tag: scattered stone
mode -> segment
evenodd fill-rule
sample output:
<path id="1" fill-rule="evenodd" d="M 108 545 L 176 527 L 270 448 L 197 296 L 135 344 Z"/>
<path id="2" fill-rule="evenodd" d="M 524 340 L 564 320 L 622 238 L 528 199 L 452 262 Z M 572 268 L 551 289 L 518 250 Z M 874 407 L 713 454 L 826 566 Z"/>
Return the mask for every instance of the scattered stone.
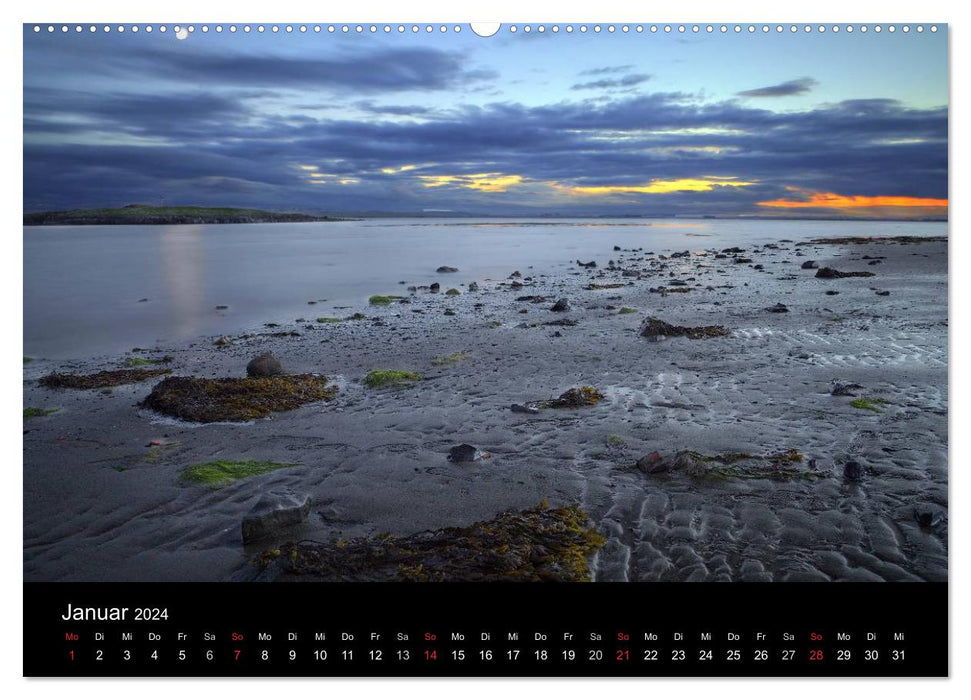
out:
<path id="1" fill-rule="evenodd" d="M 855 383 L 843 382 L 837 379 L 832 379 L 830 387 L 830 394 L 834 396 L 856 396 L 853 392 L 864 388 L 863 386 Z"/>
<path id="2" fill-rule="evenodd" d="M 509 279 L 513 279 L 520 278 L 522 277 L 521 273 L 517 270 L 515 271 L 509 275 Z"/>
<path id="3" fill-rule="evenodd" d="M 842 272 L 832 268 L 826 267 L 818 270 L 815 277 L 822 279 L 833 279 L 859 277 L 875 277 L 874 273 L 862 271 L 863 272 Z"/>
<path id="4" fill-rule="evenodd" d="M 826 290 L 825 294 L 830 296 L 834 296 L 839 294 L 839 291 L 833 290 Z"/>
<path id="5" fill-rule="evenodd" d="M 284 372 L 282 365 L 276 357 L 269 353 L 264 353 L 254 358 L 248 363 L 246 368 L 247 376 L 252 377 L 268 377 L 282 375 Z"/>
<path id="6" fill-rule="evenodd" d="M 616 245 L 614 245 L 613 248 L 614 251 L 621 251 L 621 247 Z"/>
<path id="7" fill-rule="evenodd" d="M 818 269 L 818 263 L 814 260 L 806 260 L 801 265 L 801 269 Z"/>
<path id="8" fill-rule="evenodd" d="M 542 325 L 549 326 L 556 326 L 573 327 L 579 325 L 579 321 L 572 319 L 568 319 L 565 318 L 552 321 L 546 322 Z"/>
<path id="9" fill-rule="evenodd" d="M 437 282 L 435 282 L 430 285 L 429 290 L 432 293 L 438 293 L 440 289 L 440 284 Z"/>
<path id="10" fill-rule="evenodd" d="M 214 307 L 217 310 L 226 310 L 230 307 L 227 305 L 218 305 Z"/>
<path id="11" fill-rule="evenodd" d="M 596 268 L 597 266 L 596 262 L 592 261 L 585 263 L 579 260 L 577 260 L 577 264 L 582 267 L 587 268 Z"/>
<path id="12" fill-rule="evenodd" d="M 477 283 L 475 282 L 471 282 L 468 286 L 468 291 L 471 292 L 478 292 L 479 288 Z"/>
<path id="13" fill-rule="evenodd" d="M 741 248 L 737 247 L 730 248 L 722 249 L 722 253 L 731 254 L 736 254 L 745 252 L 745 250 Z"/>
<path id="14" fill-rule="evenodd" d="M 843 468 L 843 475 L 846 480 L 851 481 L 860 481 L 864 478 L 865 469 L 863 464 L 855 460 L 851 460 L 844 463 Z"/>
<path id="15" fill-rule="evenodd" d="M 516 413 L 537 414 L 539 413 L 539 409 L 535 405 L 529 404 L 513 404 L 509 407 L 511 411 Z"/>
<path id="16" fill-rule="evenodd" d="M 651 474 L 666 471 L 670 466 L 669 462 L 665 461 L 657 451 L 654 451 L 636 461 L 637 468 L 646 473 Z"/>
<path id="17" fill-rule="evenodd" d="M 932 528 L 941 524 L 944 519 L 944 514 L 941 510 L 928 506 L 916 506 L 913 512 L 915 519 L 922 528 Z"/>
<path id="18" fill-rule="evenodd" d="M 256 504 L 244 518 L 241 527 L 242 541 L 246 543 L 257 541 L 265 538 L 282 528 L 298 524 L 305 521 L 309 516 L 312 500 L 309 495 L 299 496 L 290 489 L 280 489 L 264 493 Z"/>
<path id="19" fill-rule="evenodd" d="M 727 336 L 731 333 L 724 326 L 708 326 L 690 327 L 676 326 L 651 316 L 642 326 L 640 330 L 640 336 L 654 340 L 658 340 L 668 337 L 686 337 L 690 339 L 707 339 L 717 337 Z"/>
<path id="20" fill-rule="evenodd" d="M 561 298 L 552 306 L 550 310 L 554 312 L 565 312 L 570 310 L 570 306 L 568 300 L 565 298 Z"/>
<path id="21" fill-rule="evenodd" d="M 788 313 L 789 311 L 788 307 L 780 302 L 775 305 L 766 309 L 766 310 L 775 313 Z"/>
<path id="22" fill-rule="evenodd" d="M 447 459 L 450 461 L 458 463 L 465 463 L 478 461 L 486 457 L 487 453 L 481 451 L 469 444 L 461 444 L 461 445 L 451 447 Z"/>
<path id="23" fill-rule="evenodd" d="M 890 295 L 890 291 L 878 291 L 877 290 L 876 295 L 881 296 L 888 296 Z"/>
<path id="24" fill-rule="evenodd" d="M 225 336 L 221 336 L 214 341 L 213 345 L 221 347 L 229 345 L 231 341 Z"/>
<path id="25" fill-rule="evenodd" d="M 437 268 L 436 272 L 441 273 L 453 273 L 458 272 L 458 268 L 447 266 L 441 266 Z"/>
<path id="26" fill-rule="evenodd" d="M 687 249 L 686 251 L 672 253 L 669 257 L 673 259 L 690 257 L 690 253 Z"/>
<path id="27" fill-rule="evenodd" d="M 733 261 L 737 264 L 745 264 L 752 263 L 754 259 L 743 257 L 736 257 Z"/>

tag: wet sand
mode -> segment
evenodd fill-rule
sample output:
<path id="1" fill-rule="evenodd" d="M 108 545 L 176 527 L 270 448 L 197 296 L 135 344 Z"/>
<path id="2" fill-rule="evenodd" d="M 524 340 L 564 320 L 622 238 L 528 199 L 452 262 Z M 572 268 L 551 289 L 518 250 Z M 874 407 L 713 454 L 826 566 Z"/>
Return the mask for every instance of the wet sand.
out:
<path id="1" fill-rule="evenodd" d="M 404 291 L 410 303 L 343 309 L 308 306 L 307 319 L 270 330 L 298 332 L 300 336 L 231 338 L 231 344 L 217 348 L 210 337 L 192 345 L 153 348 L 146 356 L 171 355 L 173 374 L 206 377 L 243 376 L 248 360 L 271 351 L 290 373 L 323 373 L 340 387 L 336 399 L 244 424 L 186 424 L 138 407 L 155 381 L 117 387 L 108 392 L 44 389 L 35 380 L 51 372 L 92 372 L 123 367 L 124 356 L 64 364 L 37 359 L 24 366 L 24 406 L 62 409 L 24 424 L 24 580 L 184 581 L 246 578 L 253 554 L 289 539 L 333 540 L 465 525 L 540 502 L 581 504 L 608 541 L 591 563 L 597 581 L 766 581 L 947 580 L 947 245 L 943 243 L 744 246 L 749 264 L 699 249 L 687 257 L 670 258 L 671 251 L 614 251 L 606 245 L 593 270 L 566 259 L 554 269 L 521 269 L 523 288 L 511 289 L 509 280 L 466 279 L 462 273 L 436 274 L 435 267 L 462 261 L 430 261 L 428 276 L 407 283 L 462 289 L 461 296 Z M 768 479 L 699 481 L 683 474 L 644 474 L 633 463 L 650 452 L 773 453 L 792 448 L 823 478 L 782 482 Z M 284 486 L 313 498 L 310 519 L 267 542 L 243 546 L 239 524 L 264 491 Z M 216 459 L 274 460 L 298 465 L 213 490 L 179 482 L 184 466 Z M 510 404 L 550 398 L 579 385 L 593 385 L 606 396 L 596 407 L 512 413 Z M 637 334 L 648 315 L 679 325 L 725 325 L 728 338 L 647 340 Z M 414 370 L 426 379 L 405 389 L 366 389 L 360 380 L 372 369 Z M 884 400 L 876 412 L 851 406 L 852 397 L 830 395 L 833 378 L 862 385 L 856 396 Z M 873 271 L 872 278 L 819 279 L 799 265 L 809 258 L 842 271 Z M 447 461 L 449 447 L 468 442 L 491 455 L 470 465 Z M 845 480 L 842 465 L 849 458 L 867 466 L 861 481 Z M 358 311 L 370 316 L 366 321 L 316 324 L 316 316 L 347 316 Z M 684 281 L 691 292 L 660 294 L 649 289 Z M 459 352 L 468 354 L 463 361 L 437 366 L 432 359 Z M 921 526 L 914 510 L 943 515 L 931 526 Z M 549 311 L 558 298 L 569 299 L 570 312 Z M 527 294 L 549 297 L 543 304 L 515 300 Z M 588 284 L 625 284 L 617 289 L 585 290 Z M 579 322 L 574 326 L 541 325 L 564 318 Z M 781 302 L 789 313 L 766 310 Z M 173 444 L 149 448 L 153 439 Z"/>

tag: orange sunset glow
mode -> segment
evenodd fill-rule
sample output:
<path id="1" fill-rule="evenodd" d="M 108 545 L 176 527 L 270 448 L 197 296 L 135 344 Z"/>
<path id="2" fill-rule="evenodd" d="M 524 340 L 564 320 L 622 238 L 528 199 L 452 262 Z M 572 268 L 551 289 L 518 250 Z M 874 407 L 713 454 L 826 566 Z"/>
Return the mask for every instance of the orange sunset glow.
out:
<path id="1" fill-rule="evenodd" d="M 793 187 L 787 187 L 788 190 L 801 193 L 809 198 L 795 200 L 781 199 L 757 202 L 758 206 L 789 209 L 804 208 L 834 209 L 841 210 L 866 209 L 891 207 L 908 208 L 948 208 L 948 199 L 920 198 L 904 196 L 880 196 L 844 195 L 828 192 L 809 192 Z"/>

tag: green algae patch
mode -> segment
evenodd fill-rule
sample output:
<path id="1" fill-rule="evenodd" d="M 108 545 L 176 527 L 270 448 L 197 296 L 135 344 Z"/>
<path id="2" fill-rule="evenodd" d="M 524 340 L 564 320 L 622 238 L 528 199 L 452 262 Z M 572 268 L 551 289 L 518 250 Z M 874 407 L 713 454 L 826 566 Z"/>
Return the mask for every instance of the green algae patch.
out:
<path id="1" fill-rule="evenodd" d="M 316 319 L 316 323 L 325 324 L 339 323 L 346 319 L 335 317 L 319 317 Z"/>
<path id="2" fill-rule="evenodd" d="M 390 295 L 373 295 L 369 297 L 369 305 L 384 306 L 389 305 L 394 301 L 402 299 L 404 298 L 400 296 Z"/>
<path id="3" fill-rule="evenodd" d="M 59 408 L 50 408 L 26 407 L 23 410 L 23 420 L 29 420 L 35 418 L 44 417 L 55 413 L 59 411 Z"/>
<path id="4" fill-rule="evenodd" d="M 742 452 L 727 453 L 711 456 L 688 450 L 681 451 L 668 459 L 655 452 L 638 460 L 635 467 L 650 475 L 676 472 L 684 474 L 695 480 L 708 481 L 723 481 L 731 479 L 767 479 L 779 481 L 810 480 L 825 478 L 825 474 L 813 471 L 805 466 L 803 455 L 793 448 L 782 452 L 758 455 Z"/>
<path id="5" fill-rule="evenodd" d="M 576 505 L 554 509 L 542 503 L 524 511 L 506 511 L 491 519 L 474 523 L 467 527 L 451 527 L 399 537 L 389 534 L 326 543 L 306 541 L 281 545 L 281 556 L 259 557 L 256 563 L 271 562 L 281 566 L 281 579 L 349 582 L 404 581 L 440 582 L 481 581 L 547 581 L 582 582 L 591 580 L 589 559 L 607 540 L 591 525 L 588 514 Z"/>
<path id="6" fill-rule="evenodd" d="M 88 389 L 104 388 L 135 383 L 171 373 L 170 369 L 126 369 L 120 370 L 102 371 L 94 374 L 82 375 L 53 373 L 38 380 L 41 385 L 49 388 Z"/>
<path id="7" fill-rule="evenodd" d="M 637 309 L 629 307 L 623 307 L 618 311 L 618 315 L 633 314 L 637 313 Z"/>
<path id="8" fill-rule="evenodd" d="M 33 361 L 33 358 L 32 358 L 28 356 L 23 356 L 23 364 L 27 364 Z"/>
<path id="9" fill-rule="evenodd" d="M 148 366 L 171 363 L 173 358 L 169 356 L 159 358 L 145 358 L 137 357 L 127 358 L 125 361 L 125 365 L 131 367 Z"/>
<path id="10" fill-rule="evenodd" d="M 878 398 L 858 398 L 850 402 L 851 406 L 858 409 L 879 413 L 883 412 L 879 406 L 889 403 L 886 399 Z"/>
<path id="11" fill-rule="evenodd" d="M 434 366 L 442 366 L 453 365 L 464 361 L 470 357 L 465 351 L 461 351 L 455 353 L 431 359 L 431 364 Z"/>
<path id="12" fill-rule="evenodd" d="M 270 413 L 292 410 L 309 403 L 333 399 L 337 392 L 337 387 L 327 387 L 327 378 L 319 375 L 302 374 L 265 377 L 225 378 L 210 379 L 191 377 L 170 377 L 157 384 L 140 406 L 183 420 L 202 423 L 225 421 L 237 422 L 267 417 Z"/>
<path id="13" fill-rule="evenodd" d="M 269 461 L 240 461 L 219 460 L 187 466 L 182 470 L 180 478 L 184 483 L 204 485 L 214 488 L 220 488 L 228 485 L 237 480 L 295 466 L 293 463 L 280 463 Z"/>
<path id="14" fill-rule="evenodd" d="M 364 377 L 363 384 L 369 388 L 378 388 L 390 386 L 400 387 L 409 385 L 412 382 L 420 381 L 424 378 L 420 373 L 403 370 L 372 370 Z"/>
<path id="15" fill-rule="evenodd" d="M 461 293 L 458 289 L 454 288 L 449 288 L 445 293 L 445 295 L 452 296 L 456 296 L 461 295 Z"/>

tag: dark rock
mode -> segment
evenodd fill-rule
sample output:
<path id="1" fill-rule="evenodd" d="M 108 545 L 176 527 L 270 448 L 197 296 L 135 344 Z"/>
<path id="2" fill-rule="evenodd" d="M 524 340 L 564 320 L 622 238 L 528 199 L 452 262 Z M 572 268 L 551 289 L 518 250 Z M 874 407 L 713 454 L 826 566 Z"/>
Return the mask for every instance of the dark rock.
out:
<path id="1" fill-rule="evenodd" d="M 913 514 L 915 519 L 922 528 L 931 528 L 936 526 L 943 522 L 944 517 L 944 513 L 934 507 L 926 506 L 919 506 L 914 508 Z"/>
<path id="2" fill-rule="evenodd" d="M 429 290 L 430 292 L 434 293 L 438 293 L 440 289 L 440 284 L 436 282 L 430 285 Z"/>
<path id="3" fill-rule="evenodd" d="M 595 261 L 592 261 L 585 263 L 579 260 L 577 260 L 577 264 L 582 267 L 587 268 L 596 268 L 597 266 Z"/>
<path id="4" fill-rule="evenodd" d="M 843 382 L 837 379 L 832 379 L 830 387 L 830 394 L 834 396 L 856 396 L 852 391 L 863 389 L 863 386 L 855 383 L 847 382 Z"/>
<path id="5" fill-rule="evenodd" d="M 550 310 L 554 312 L 565 312 L 570 310 L 570 306 L 568 300 L 565 298 L 561 298 L 552 306 Z"/>
<path id="6" fill-rule="evenodd" d="M 511 279 L 520 278 L 522 277 L 521 273 L 517 270 L 510 274 L 509 277 Z"/>
<path id="7" fill-rule="evenodd" d="M 827 295 L 834 296 L 839 294 L 839 292 L 835 290 L 828 290 L 824 293 Z"/>
<path id="8" fill-rule="evenodd" d="M 737 264 L 745 264 L 752 263 L 754 259 L 743 257 L 736 257 L 733 261 Z"/>
<path id="9" fill-rule="evenodd" d="M 435 272 L 442 273 L 453 273 L 458 272 L 458 268 L 447 266 L 440 266 Z"/>
<path id="10" fill-rule="evenodd" d="M 214 308 L 217 310 L 225 310 L 229 308 L 228 305 L 218 305 Z"/>
<path id="11" fill-rule="evenodd" d="M 767 307 L 766 310 L 774 313 L 788 313 L 789 311 L 786 305 L 781 303 L 777 303 L 777 304 L 771 307 Z"/>
<path id="12" fill-rule="evenodd" d="M 471 292 L 477 292 L 479 288 L 477 282 L 471 282 L 468 286 L 468 291 Z"/>
<path id="13" fill-rule="evenodd" d="M 221 336 L 214 341 L 213 345 L 221 347 L 224 346 L 229 345 L 231 341 L 227 338 L 225 336 Z"/>
<path id="14" fill-rule="evenodd" d="M 285 527 L 298 524 L 306 520 L 311 508 L 311 499 L 310 495 L 300 496 L 287 488 L 264 493 L 242 522 L 241 530 L 243 543 L 247 543 L 262 539 Z"/>
<path id="15" fill-rule="evenodd" d="M 516 413 L 537 414 L 539 413 L 539 409 L 535 406 L 530 404 L 513 404 L 509 407 L 511 411 Z"/>
<path id="16" fill-rule="evenodd" d="M 468 444 L 462 444 L 451 448 L 447 459 L 453 462 L 461 463 L 462 462 L 472 462 L 480 460 L 486 455 L 473 446 Z"/>
<path id="17" fill-rule="evenodd" d="M 882 260 L 876 259 L 875 259 L 868 262 L 868 265 L 872 266 L 880 264 L 882 264 Z"/>
<path id="18" fill-rule="evenodd" d="M 670 463 L 662 458 L 659 453 L 655 451 L 637 460 L 636 467 L 642 471 L 649 474 L 658 473 L 666 471 L 670 468 Z"/>
<path id="19" fill-rule="evenodd" d="M 818 269 L 818 263 L 814 260 L 806 260 L 801 265 L 801 269 Z"/>
<path id="20" fill-rule="evenodd" d="M 683 258 L 690 257 L 690 251 L 684 250 L 686 251 L 672 253 L 669 257 L 673 259 L 678 258 Z"/>
<path id="21" fill-rule="evenodd" d="M 857 277 L 871 277 L 875 276 L 874 273 L 868 272 L 842 272 L 832 268 L 826 267 L 818 270 L 815 276 L 822 279 L 833 279 Z"/>
<path id="22" fill-rule="evenodd" d="M 856 460 L 851 460 L 844 463 L 843 470 L 843 474 L 844 478 L 850 481 L 862 481 L 865 471 L 864 465 Z"/>
<path id="23" fill-rule="evenodd" d="M 735 254 L 745 252 L 744 249 L 737 247 L 730 248 L 722 249 L 722 253 Z"/>
<path id="24" fill-rule="evenodd" d="M 890 291 L 878 291 L 877 290 L 876 295 L 881 296 L 888 296 L 890 295 Z"/>
<path id="25" fill-rule="evenodd" d="M 246 371 L 248 376 L 253 377 L 265 377 L 281 375 L 284 373 L 282 365 L 276 357 L 269 353 L 264 353 L 254 358 L 247 364 Z"/>
<path id="26" fill-rule="evenodd" d="M 616 251 L 620 251 L 622 247 L 614 245 L 616 246 L 613 246 L 613 250 Z"/>

